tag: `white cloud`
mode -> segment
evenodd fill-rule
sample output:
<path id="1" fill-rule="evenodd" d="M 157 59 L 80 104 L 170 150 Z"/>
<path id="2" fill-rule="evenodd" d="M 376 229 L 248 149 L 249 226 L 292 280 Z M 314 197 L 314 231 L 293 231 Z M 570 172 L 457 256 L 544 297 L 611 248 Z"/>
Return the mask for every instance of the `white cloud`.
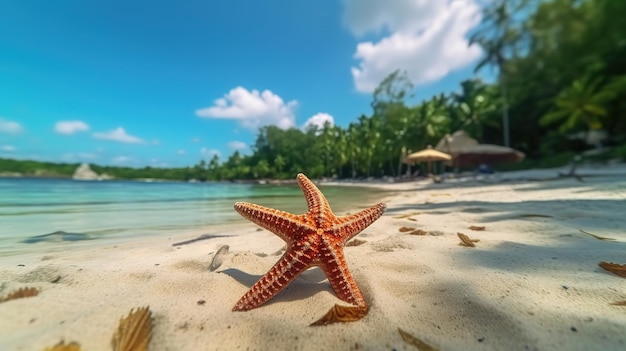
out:
<path id="1" fill-rule="evenodd" d="M 18 134 L 22 132 L 23 128 L 18 122 L 6 120 L 2 118 L 0 118 L 0 131 L 1 133 L 12 134 Z"/>
<path id="2" fill-rule="evenodd" d="M 232 141 L 228 143 L 228 147 L 232 150 L 240 150 L 245 149 L 248 147 L 246 143 L 239 141 Z"/>
<path id="3" fill-rule="evenodd" d="M 0 150 L 3 151 L 8 152 L 12 152 L 16 151 L 16 147 L 12 145 L 4 145 L 0 147 Z"/>
<path id="4" fill-rule="evenodd" d="M 150 162 L 153 167 L 166 167 L 169 165 L 165 162 L 160 160 L 161 159 L 156 158 L 152 158 L 151 157 Z"/>
<path id="5" fill-rule="evenodd" d="M 134 160 L 130 157 L 126 156 L 118 156 L 112 159 L 113 163 L 118 164 L 127 164 L 133 161 Z"/>
<path id="6" fill-rule="evenodd" d="M 178 149 L 180 150 L 177 150 L 177 154 L 180 155 L 185 155 L 186 153 L 186 151 L 182 149 Z"/>
<path id="7" fill-rule="evenodd" d="M 93 137 L 99 139 L 108 140 L 126 143 L 132 143 L 136 144 L 141 143 L 145 143 L 145 141 L 138 137 L 127 134 L 124 128 L 118 126 L 118 128 L 108 132 L 99 132 L 93 133 Z"/>
<path id="8" fill-rule="evenodd" d="M 85 161 L 94 160 L 98 159 L 98 155 L 93 153 L 66 153 L 61 156 L 61 159 L 66 162 L 70 162 Z"/>
<path id="9" fill-rule="evenodd" d="M 323 127 L 326 122 L 330 122 L 331 126 L 334 125 L 334 120 L 333 116 L 327 113 L 317 113 L 311 117 L 304 123 L 303 128 L 305 129 L 312 125 L 314 125 L 319 129 L 323 128 Z"/>
<path id="10" fill-rule="evenodd" d="M 346 7 L 344 15 L 344 24 L 356 35 L 362 35 L 371 32 L 387 35 L 377 42 L 366 41 L 358 44 L 354 57 L 361 62 L 351 69 L 356 89 L 360 92 L 372 92 L 385 77 L 397 69 L 406 70 L 411 81 L 416 84 L 423 84 L 441 79 L 453 70 L 462 68 L 476 61 L 482 54 L 481 49 L 475 45 L 468 47 L 467 33 L 480 22 L 480 8 L 474 0 L 459 1 L 447 0 L 401 0 L 384 2 L 375 0 L 344 0 Z"/>
<path id="11" fill-rule="evenodd" d="M 215 155 L 220 156 L 220 152 L 218 150 L 212 149 L 207 149 L 206 147 L 202 147 L 200 151 L 201 155 L 206 156 L 213 156 Z"/>
<path id="12" fill-rule="evenodd" d="M 55 131 L 60 134 L 64 134 L 69 135 L 74 134 L 78 132 L 88 131 L 90 129 L 89 125 L 82 121 L 78 120 L 72 121 L 60 121 L 55 124 Z"/>
<path id="13" fill-rule="evenodd" d="M 214 106 L 200 109 L 196 111 L 196 115 L 207 118 L 214 118 L 233 119 L 238 120 L 243 127 L 255 130 L 260 127 L 266 125 L 275 125 L 280 128 L 287 129 L 295 126 L 295 116 L 294 111 L 297 105 L 297 101 L 293 100 L 286 104 L 281 97 L 268 90 L 261 92 L 257 90 L 249 91 L 242 87 L 236 87 L 223 97 L 216 100 Z"/>

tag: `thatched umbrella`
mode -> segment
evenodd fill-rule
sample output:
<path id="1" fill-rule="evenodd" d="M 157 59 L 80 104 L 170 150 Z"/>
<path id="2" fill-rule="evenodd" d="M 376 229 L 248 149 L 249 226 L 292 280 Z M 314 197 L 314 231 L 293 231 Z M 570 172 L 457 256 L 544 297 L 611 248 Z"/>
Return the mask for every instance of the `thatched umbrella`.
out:
<path id="1" fill-rule="evenodd" d="M 475 167 L 482 164 L 491 165 L 505 163 L 512 163 L 519 162 L 524 159 L 525 154 L 512 148 L 493 144 L 479 144 L 464 149 L 457 153 L 455 157 L 455 164 L 461 167 Z"/>
<path id="2" fill-rule="evenodd" d="M 431 172 L 431 161 L 446 161 L 451 160 L 452 156 L 448 154 L 434 149 L 429 145 L 426 149 L 410 154 L 404 158 L 403 162 L 407 164 L 417 162 L 427 162 L 428 166 L 428 174 L 432 173 Z"/>

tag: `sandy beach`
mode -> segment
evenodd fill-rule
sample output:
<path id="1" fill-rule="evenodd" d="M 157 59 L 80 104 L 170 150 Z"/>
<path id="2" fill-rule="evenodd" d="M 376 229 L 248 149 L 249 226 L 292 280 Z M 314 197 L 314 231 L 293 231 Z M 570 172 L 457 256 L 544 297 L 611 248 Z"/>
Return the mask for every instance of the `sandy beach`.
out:
<path id="1" fill-rule="evenodd" d="M 149 306 L 155 322 L 149 350 L 417 350 L 398 333 L 399 328 L 439 350 L 626 350 L 626 307 L 611 304 L 626 300 L 626 280 L 597 266 L 602 260 L 626 265 L 626 165 L 579 167 L 583 182 L 571 177 L 556 179 L 560 169 L 503 173 L 479 180 L 472 177 L 435 184 L 427 180 L 420 181 L 371 185 L 393 191 L 384 200 L 388 206 L 384 216 L 356 237 L 365 243 L 344 248 L 348 264 L 370 307 L 368 315 L 357 322 L 316 327 L 308 326 L 339 302 L 320 269 L 307 270 L 267 304 L 247 312 L 231 312 L 235 303 L 280 257 L 284 242 L 273 234 L 252 224 L 212 227 L 165 238 L 144 238 L 115 245 L 82 247 L 70 242 L 64 252 L 47 253 L 43 245 L 40 252 L 0 257 L 0 297 L 22 287 L 37 287 L 40 295 L 0 303 L 0 350 L 42 350 L 63 341 L 80 343 L 82 350 L 111 350 L 111 337 L 121 319 L 133 308 Z M 208 270 L 215 254 L 224 244 L 230 247 L 216 271 Z M 477 240 L 474 247 L 459 246 L 459 232 Z M 216 237 L 179 244 L 206 234 Z"/>

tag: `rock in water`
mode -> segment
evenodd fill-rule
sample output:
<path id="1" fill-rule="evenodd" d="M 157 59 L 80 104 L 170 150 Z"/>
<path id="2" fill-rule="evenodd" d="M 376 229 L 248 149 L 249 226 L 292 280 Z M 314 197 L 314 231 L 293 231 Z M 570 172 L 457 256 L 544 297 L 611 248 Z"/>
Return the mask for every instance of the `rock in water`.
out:
<path id="1" fill-rule="evenodd" d="M 76 169 L 74 173 L 72 178 L 75 180 L 98 180 L 99 178 L 98 174 L 92 170 L 91 169 L 88 163 L 83 163 Z"/>

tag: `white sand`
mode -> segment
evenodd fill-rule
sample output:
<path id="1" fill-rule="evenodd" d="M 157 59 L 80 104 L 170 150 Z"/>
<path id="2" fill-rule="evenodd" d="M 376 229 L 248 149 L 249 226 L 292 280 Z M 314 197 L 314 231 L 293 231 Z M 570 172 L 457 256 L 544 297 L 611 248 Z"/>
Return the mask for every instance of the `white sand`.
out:
<path id="1" fill-rule="evenodd" d="M 603 174 L 579 182 L 572 178 L 549 181 L 523 181 L 519 179 L 554 177 L 557 171 L 509 173 L 483 181 L 469 179 L 438 184 L 419 182 L 384 185 L 398 191 L 387 199 L 388 209 L 385 215 L 357 237 L 367 243 L 345 249 L 349 265 L 370 306 L 369 314 L 358 322 L 317 327 L 309 326 L 338 301 L 319 268 L 307 271 L 267 304 L 248 312 L 230 312 L 234 304 L 260 276 L 275 263 L 283 243 L 278 237 L 251 224 L 212 229 L 211 233 L 231 235 L 173 247 L 172 243 L 193 238 L 207 232 L 185 233 L 175 238 L 141 239 L 103 247 L 81 247 L 69 242 L 67 251 L 44 254 L 46 243 L 41 244 L 42 252 L 0 258 L 0 297 L 20 287 L 31 286 L 41 289 L 39 296 L 0 303 L 0 350 L 41 350 L 62 340 L 78 342 L 86 350 L 110 350 L 110 339 L 119 321 L 131 308 L 149 305 L 153 312 L 155 325 L 150 350 L 276 349 L 285 350 L 416 350 L 400 338 L 398 327 L 441 350 L 626 350 L 626 306 L 614 306 L 609 303 L 626 299 L 626 280 L 597 267 L 600 260 L 626 264 L 626 166 L 579 168 L 579 174 Z M 215 273 L 208 270 L 213 254 L 224 244 L 231 250 Z M 458 231 L 480 240 L 473 249 L 459 246 Z M 398 232 L 405 225 L 441 235 L 416 236 Z M 617 241 L 602 241 L 581 233 L 580 229 Z M 469 225 L 486 226 L 485 232 L 468 230 Z"/>

